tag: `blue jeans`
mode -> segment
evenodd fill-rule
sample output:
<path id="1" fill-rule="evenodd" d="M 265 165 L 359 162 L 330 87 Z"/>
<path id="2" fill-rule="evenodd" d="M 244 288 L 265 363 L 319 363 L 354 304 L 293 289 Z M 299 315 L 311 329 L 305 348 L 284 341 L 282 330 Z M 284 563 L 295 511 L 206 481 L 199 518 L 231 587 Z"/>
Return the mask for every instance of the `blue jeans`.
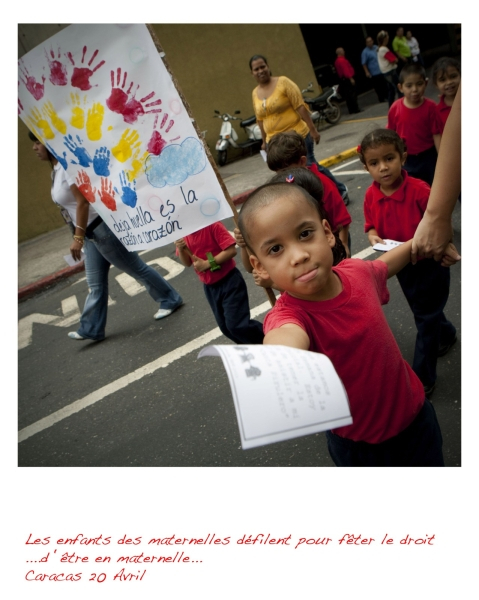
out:
<path id="1" fill-rule="evenodd" d="M 333 181 L 342 197 L 343 197 L 343 194 L 347 192 L 347 188 L 345 184 L 337 180 L 329 170 L 318 163 L 314 155 L 314 142 L 310 133 L 309 132 L 305 139 L 306 148 L 307 152 L 307 165 L 316 164 L 319 171 Z"/>
<path id="2" fill-rule="evenodd" d="M 94 231 L 91 239 L 85 238 L 84 248 L 86 277 L 89 289 L 80 321 L 80 327 L 77 333 L 85 338 L 96 340 L 104 340 L 107 317 L 108 293 L 108 279 L 109 269 L 111 264 L 133 277 L 141 284 L 145 286 L 151 297 L 164 309 L 176 309 L 182 302 L 182 298 L 174 289 L 157 271 L 143 262 L 136 252 L 129 252 L 112 232 L 105 223 L 101 223 Z"/>

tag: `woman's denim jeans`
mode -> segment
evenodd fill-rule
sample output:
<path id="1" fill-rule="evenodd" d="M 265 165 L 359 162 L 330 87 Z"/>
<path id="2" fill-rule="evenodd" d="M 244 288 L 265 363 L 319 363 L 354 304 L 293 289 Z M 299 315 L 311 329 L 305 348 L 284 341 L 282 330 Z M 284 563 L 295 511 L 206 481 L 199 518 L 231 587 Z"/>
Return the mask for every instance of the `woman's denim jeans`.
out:
<path id="1" fill-rule="evenodd" d="M 108 294 L 108 278 L 110 263 L 137 280 L 140 284 L 144 285 L 151 297 L 164 309 L 176 309 L 182 302 L 182 298 L 157 271 L 143 262 L 136 252 L 129 252 L 105 224 L 101 223 L 94 231 L 92 239 L 85 238 L 84 246 L 86 275 L 89 291 L 80 321 L 80 327 L 77 333 L 85 338 L 96 340 L 104 339 L 107 316 Z"/>
<path id="2" fill-rule="evenodd" d="M 337 180 L 329 170 L 321 165 L 317 162 L 314 153 L 314 141 L 310 133 L 308 133 L 305 139 L 305 143 L 307 151 L 307 166 L 316 163 L 317 167 L 319 171 L 330 179 L 336 186 L 342 197 L 347 193 L 347 188 L 345 184 Z"/>

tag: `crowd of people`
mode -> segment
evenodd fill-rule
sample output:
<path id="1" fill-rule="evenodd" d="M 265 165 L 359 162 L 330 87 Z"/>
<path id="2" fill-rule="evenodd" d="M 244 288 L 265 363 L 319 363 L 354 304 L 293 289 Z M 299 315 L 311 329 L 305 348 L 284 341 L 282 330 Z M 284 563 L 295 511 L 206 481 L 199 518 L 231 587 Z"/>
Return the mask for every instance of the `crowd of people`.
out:
<path id="1" fill-rule="evenodd" d="M 255 191 L 243 205 L 234 239 L 220 221 L 176 241 L 176 253 L 182 264 L 195 270 L 222 333 L 236 344 L 281 344 L 328 355 L 347 390 L 354 424 L 327 433 L 329 453 L 337 466 L 444 466 L 441 431 L 430 399 L 436 386 L 436 359 L 446 354 L 457 340 L 456 329 L 443 313 L 449 296 L 450 268 L 461 258 L 452 242 L 451 213 L 460 194 L 460 63 L 447 56 L 434 63 L 431 76 L 441 96 L 437 104 L 424 96 L 427 80 L 419 46 L 411 31 L 399 27 L 389 49 L 389 33 L 381 29 L 376 40 L 367 36 L 361 58 L 365 76 L 371 80 L 379 102 L 389 101 L 387 128 L 371 131 L 358 143 L 358 156 L 373 180 L 364 196 L 364 230 L 372 246 L 389 239 L 401 243 L 374 261 L 352 260 L 348 189 L 315 160 L 314 147 L 321 139 L 297 85 L 285 76 L 273 76 L 265 56 L 255 53 L 248 63 L 255 83 L 251 99 L 273 178 Z M 89 291 L 77 331 L 68 334 L 73 340 L 101 340 L 105 337 L 108 297 L 108 272 L 111 263 L 142 282 L 158 306 L 154 319 L 166 318 L 184 303 L 177 291 L 133 252 L 128 252 L 89 204 L 86 181 L 72 181 L 53 154 L 31 133 L 38 158 L 52 165 L 52 198 L 60 207 L 74 237 L 69 251 L 76 260 L 84 250 Z M 417 334 L 413 364 L 405 362 L 380 306 L 390 300 L 386 279 L 396 276 L 416 321 Z M 245 279 L 235 265 L 236 245 L 240 248 L 242 263 L 257 285 L 278 290 L 281 295 L 263 323 L 251 319 Z M 353 67 L 339 46 L 335 65 L 349 113 L 359 113 Z"/>

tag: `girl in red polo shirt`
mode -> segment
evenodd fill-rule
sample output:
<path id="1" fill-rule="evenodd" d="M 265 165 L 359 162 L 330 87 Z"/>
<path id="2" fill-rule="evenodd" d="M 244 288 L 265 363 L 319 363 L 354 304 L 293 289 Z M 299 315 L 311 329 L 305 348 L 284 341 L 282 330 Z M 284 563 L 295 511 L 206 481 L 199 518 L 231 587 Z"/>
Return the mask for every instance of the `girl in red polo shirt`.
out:
<path id="1" fill-rule="evenodd" d="M 366 192 L 364 201 L 365 231 L 371 244 L 383 243 L 385 238 L 403 243 L 412 238 L 425 212 L 431 187 L 423 181 L 412 177 L 402 168 L 407 156 L 405 144 L 395 131 L 387 129 L 377 129 L 366 136 L 358 148 L 360 159 L 374 180 Z M 426 396 L 430 397 L 435 388 L 437 357 L 446 354 L 456 340 L 456 329 L 446 318 L 443 311 L 449 295 L 450 271 L 432 259 L 422 259 L 415 265 L 409 264 L 397 273 L 398 280 L 414 315 L 417 331 L 413 368 L 423 384 Z"/>

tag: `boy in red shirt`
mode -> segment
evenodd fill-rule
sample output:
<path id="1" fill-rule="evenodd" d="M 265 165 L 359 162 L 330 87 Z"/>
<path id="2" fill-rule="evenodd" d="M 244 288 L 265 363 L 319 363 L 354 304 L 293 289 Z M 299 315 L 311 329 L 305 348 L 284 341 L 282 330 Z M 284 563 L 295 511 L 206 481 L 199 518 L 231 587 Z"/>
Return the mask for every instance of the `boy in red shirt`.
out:
<path id="1" fill-rule="evenodd" d="M 358 148 L 360 159 L 374 180 L 372 185 L 367 189 L 364 202 L 365 231 L 372 246 L 387 239 L 403 242 L 411 239 L 425 212 L 429 198 L 430 188 L 425 182 L 409 176 L 402 166 L 406 158 L 404 143 L 396 133 L 387 129 L 378 129 L 365 136 Z M 397 273 L 398 280 L 414 315 L 417 331 L 413 365 L 413 369 L 423 383 L 426 396 L 430 396 L 435 389 L 437 357 L 447 353 L 457 339 L 455 326 L 445 317 L 443 312 L 448 299 L 451 273 L 432 258 L 425 258 L 414 265 L 408 264 Z"/>
<path id="2" fill-rule="evenodd" d="M 306 191 L 292 183 L 266 184 L 255 191 L 244 204 L 240 214 L 239 227 L 249 249 L 252 266 L 262 279 L 272 279 L 285 291 L 264 320 L 265 344 L 284 345 L 322 353 L 330 358 L 347 391 L 354 424 L 327 433 L 328 449 L 337 466 L 443 466 L 442 438 L 433 407 L 425 398 L 421 382 L 403 358 L 381 308 L 389 299 L 386 281 L 409 263 L 412 241 L 407 242 L 374 261 L 347 258 L 333 268 L 333 250 L 335 240 L 321 207 Z M 456 262 L 447 256 L 443 258 L 444 265 Z M 449 246 L 447 253 L 454 256 Z"/>
<path id="3" fill-rule="evenodd" d="M 427 80 L 424 68 L 420 65 L 414 63 L 403 67 L 399 76 L 398 88 L 405 96 L 394 102 L 389 110 L 387 128 L 396 131 L 406 144 L 407 158 L 404 168 L 412 176 L 421 179 L 430 185 L 432 184 L 443 127 L 437 106 L 432 100 L 424 97 Z"/>
<path id="4" fill-rule="evenodd" d="M 236 267 L 233 257 L 236 255 L 235 240 L 221 222 L 216 222 L 200 230 L 175 241 L 176 252 L 183 264 L 188 267 L 193 266 L 199 278 L 203 283 L 204 291 L 219 327 L 223 334 L 234 342 L 240 344 L 261 344 L 264 336 L 261 322 L 250 319 L 250 311 L 246 284 L 240 272 Z"/>

